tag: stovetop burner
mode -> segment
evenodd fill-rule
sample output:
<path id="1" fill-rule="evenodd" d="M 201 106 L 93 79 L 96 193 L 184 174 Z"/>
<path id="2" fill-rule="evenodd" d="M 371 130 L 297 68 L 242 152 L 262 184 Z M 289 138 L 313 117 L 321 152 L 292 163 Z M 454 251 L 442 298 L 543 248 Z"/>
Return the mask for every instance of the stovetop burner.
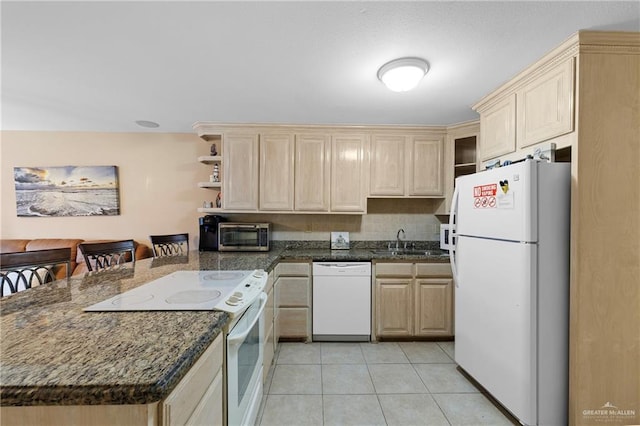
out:
<path id="1" fill-rule="evenodd" d="M 184 304 L 195 303 L 193 304 L 205 303 L 213 300 L 217 300 L 223 294 L 217 290 L 188 290 L 176 293 L 170 296 L 165 299 L 166 302 L 172 304 Z"/>
<path id="2" fill-rule="evenodd" d="M 268 275 L 262 270 L 249 270 L 247 271 L 178 271 L 160 278 L 88 307 L 83 311 L 160 311 L 183 310 L 221 310 L 229 313 L 233 316 L 242 313 L 257 298 L 264 288 Z"/>
<path id="3" fill-rule="evenodd" d="M 206 281 L 221 281 L 236 280 L 245 276 L 244 272 L 240 271 L 215 271 L 210 273 L 206 273 L 202 275 L 202 279 Z"/>

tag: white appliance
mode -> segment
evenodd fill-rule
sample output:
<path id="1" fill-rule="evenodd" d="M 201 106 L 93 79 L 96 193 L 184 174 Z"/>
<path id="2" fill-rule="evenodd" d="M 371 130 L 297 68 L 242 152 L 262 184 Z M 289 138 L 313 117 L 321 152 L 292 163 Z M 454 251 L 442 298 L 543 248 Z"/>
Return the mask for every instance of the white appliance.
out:
<path id="1" fill-rule="evenodd" d="M 312 340 L 317 341 L 369 341 L 371 334 L 371 262 L 313 262 L 313 302 Z"/>
<path id="2" fill-rule="evenodd" d="M 568 381 L 570 167 L 568 163 L 545 163 L 530 160 L 508 166 L 457 178 L 449 222 L 455 238 L 450 257 L 455 283 L 455 358 L 457 363 L 522 423 L 528 425 L 567 425 Z"/>
<path id="3" fill-rule="evenodd" d="M 85 311 L 157 311 L 186 310 L 220 310 L 229 313 L 231 321 L 225 328 L 226 341 L 225 356 L 225 396 L 227 411 L 227 424 L 231 426 L 240 425 L 254 425 L 263 394 L 262 382 L 263 370 L 264 310 L 268 296 L 263 292 L 267 279 L 267 273 L 262 270 L 248 270 L 246 271 L 178 271 L 170 274 L 86 308 Z"/>
<path id="4" fill-rule="evenodd" d="M 267 275 L 264 270 L 249 270 L 245 271 L 177 271 L 88 307 L 83 311 L 126 311 L 209 310 L 221 310 L 229 313 L 232 317 L 245 311 L 260 295 L 266 285 Z"/>
<path id="5" fill-rule="evenodd" d="M 251 304 L 246 311 L 238 320 L 234 320 L 229 327 L 226 342 L 226 390 L 227 424 L 231 426 L 251 426 L 255 424 L 263 393 L 262 379 L 263 375 L 264 311 L 267 300 L 267 295 L 262 291 L 258 302 Z"/>

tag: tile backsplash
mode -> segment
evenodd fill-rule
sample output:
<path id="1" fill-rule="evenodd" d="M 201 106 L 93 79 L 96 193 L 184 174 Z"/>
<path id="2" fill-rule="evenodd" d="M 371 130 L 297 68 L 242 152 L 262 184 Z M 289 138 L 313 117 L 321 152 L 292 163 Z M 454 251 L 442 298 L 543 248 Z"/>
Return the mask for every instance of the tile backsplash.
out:
<path id="1" fill-rule="evenodd" d="M 395 240 L 398 229 L 404 229 L 407 241 L 432 241 L 439 240 L 439 226 L 440 222 L 433 213 L 440 204 L 442 200 L 420 199 L 369 199 L 368 204 L 368 213 L 364 215 L 336 215 L 296 214 L 235 214 L 225 215 L 229 220 L 243 222 L 272 222 L 272 239 L 277 241 L 284 240 L 329 241 L 331 231 L 344 231 L 349 232 L 351 241 L 364 241 L 375 240 L 388 241 Z"/>

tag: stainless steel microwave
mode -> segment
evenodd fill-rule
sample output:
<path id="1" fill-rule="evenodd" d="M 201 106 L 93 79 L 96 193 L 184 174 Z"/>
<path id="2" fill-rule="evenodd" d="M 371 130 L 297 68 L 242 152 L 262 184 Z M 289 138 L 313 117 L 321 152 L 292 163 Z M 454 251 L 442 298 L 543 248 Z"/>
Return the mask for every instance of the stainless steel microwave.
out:
<path id="1" fill-rule="evenodd" d="M 218 232 L 218 251 L 269 251 L 270 247 L 270 223 L 244 223 L 220 222 Z"/>

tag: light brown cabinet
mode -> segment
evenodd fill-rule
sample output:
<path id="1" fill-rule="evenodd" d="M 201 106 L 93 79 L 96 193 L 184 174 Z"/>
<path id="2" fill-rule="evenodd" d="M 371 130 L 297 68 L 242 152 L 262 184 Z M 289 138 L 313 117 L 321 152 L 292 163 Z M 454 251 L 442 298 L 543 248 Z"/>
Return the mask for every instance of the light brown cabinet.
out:
<path id="1" fill-rule="evenodd" d="M 222 375 L 223 345 L 224 341 L 223 336 L 219 335 L 164 401 L 161 406 L 161 425 L 165 426 L 184 425 L 196 425 L 201 424 L 202 419 L 206 419 L 208 424 L 219 425 L 223 424 L 222 388 L 223 384 Z"/>
<path id="2" fill-rule="evenodd" d="M 373 135 L 371 139 L 370 172 L 370 181 L 369 196 L 403 196 L 405 192 L 405 177 L 406 171 L 405 156 L 407 137 L 403 135 Z"/>
<path id="3" fill-rule="evenodd" d="M 327 212 L 329 208 L 330 170 L 330 135 L 321 133 L 317 134 L 304 133 L 296 135 L 295 144 L 295 190 L 294 207 L 296 211 L 308 211 Z"/>
<path id="4" fill-rule="evenodd" d="M 376 292 L 375 309 L 376 338 L 394 337 L 453 337 L 453 283 L 448 263 L 375 263 L 375 286 Z"/>
<path id="5" fill-rule="evenodd" d="M 260 166 L 259 171 L 259 209 L 263 211 L 291 211 L 294 207 L 294 135 L 289 133 L 268 133 L 259 135 L 259 145 Z"/>
<path id="6" fill-rule="evenodd" d="M 562 136 L 574 131 L 575 77 L 575 58 L 569 57 L 542 69 L 532 71 L 512 88 L 497 96 L 482 101 L 474 107 L 480 114 L 481 131 L 480 144 L 481 159 L 484 161 L 515 152 L 527 147 Z"/>
<path id="7" fill-rule="evenodd" d="M 366 212 L 367 176 L 366 155 L 369 151 L 368 142 L 368 136 L 364 134 L 333 134 L 332 138 L 331 151 L 331 174 L 330 207 L 332 212 Z"/>
<path id="8" fill-rule="evenodd" d="M 258 133 L 226 133 L 224 137 L 224 164 L 222 202 L 222 208 L 226 210 L 249 211 L 256 211 L 258 207 L 259 157 Z"/>
<path id="9" fill-rule="evenodd" d="M 311 278 L 310 274 L 311 268 L 309 262 L 280 262 L 275 269 L 275 281 L 277 313 L 277 339 L 297 339 L 307 341 L 311 341 Z"/>
<path id="10" fill-rule="evenodd" d="M 412 196 L 442 196 L 444 191 L 443 178 L 443 166 L 444 160 L 443 141 L 441 138 L 437 138 L 422 136 L 415 136 L 409 139 L 409 145 L 407 161 L 408 179 L 407 195 Z"/>
<path id="11" fill-rule="evenodd" d="M 414 304 L 413 300 L 414 294 L 413 288 L 414 286 L 413 278 L 376 278 L 375 282 L 376 288 L 376 315 L 377 319 L 376 330 L 376 334 L 381 337 L 408 337 L 413 336 Z"/>
<path id="12" fill-rule="evenodd" d="M 574 57 L 563 62 L 528 83 L 516 93 L 517 103 L 517 147 L 520 149 L 573 131 L 574 89 Z"/>
<path id="13" fill-rule="evenodd" d="M 421 196 L 442 196 L 444 191 L 443 178 L 444 157 L 443 140 L 435 136 L 392 134 L 374 134 L 371 139 L 370 174 L 369 197 Z"/>
<path id="14" fill-rule="evenodd" d="M 481 160 L 488 160 L 502 155 L 511 153 L 516 150 L 516 95 L 512 94 L 481 111 L 480 111 L 480 127 L 481 131 L 480 142 L 480 156 Z"/>

